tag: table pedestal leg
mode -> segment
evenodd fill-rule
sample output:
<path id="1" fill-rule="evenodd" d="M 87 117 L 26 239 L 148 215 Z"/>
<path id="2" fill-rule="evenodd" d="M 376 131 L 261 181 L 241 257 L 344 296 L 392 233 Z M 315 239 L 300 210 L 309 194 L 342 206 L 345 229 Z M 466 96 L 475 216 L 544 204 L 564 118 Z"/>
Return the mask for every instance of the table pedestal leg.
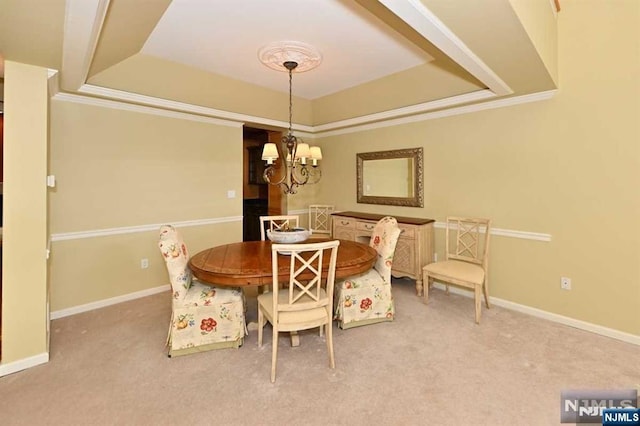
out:
<path id="1" fill-rule="evenodd" d="M 292 347 L 296 347 L 300 345 L 300 342 L 298 333 L 295 331 L 291 331 L 290 334 L 291 341 L 291 345 Z"/>

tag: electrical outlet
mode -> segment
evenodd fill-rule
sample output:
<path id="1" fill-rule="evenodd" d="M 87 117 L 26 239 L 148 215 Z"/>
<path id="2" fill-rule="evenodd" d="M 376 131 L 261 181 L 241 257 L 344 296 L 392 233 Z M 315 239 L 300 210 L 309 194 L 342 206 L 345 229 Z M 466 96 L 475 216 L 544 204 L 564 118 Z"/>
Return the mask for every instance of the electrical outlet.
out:
<path id="1" fill-rule="evenodd" d="M 141 269 L 147 269 L 149 266 L 149 260 L 146 258 L 142 258 L 140 264 Z"/>
<path id="2" fill-rule="evenodd" d="M 436 262 L 438 261 L 438 254 L 434 252 L 433 257 L 434 257 L 433 261 Z"/>
<path id="3" fill-rule="evenodd" d="M 561 277 L 561 289 L 566 290 L 571 290 L 571 279 L 567 277 Z"/>

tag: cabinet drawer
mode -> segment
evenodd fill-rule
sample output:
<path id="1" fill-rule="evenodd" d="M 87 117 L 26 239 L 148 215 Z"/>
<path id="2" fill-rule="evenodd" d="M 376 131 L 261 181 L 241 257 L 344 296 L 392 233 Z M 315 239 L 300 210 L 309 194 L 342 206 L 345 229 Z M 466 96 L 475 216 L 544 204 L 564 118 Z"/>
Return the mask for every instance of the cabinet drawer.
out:
<path id="1" fill-rule="evenodd" d="M 334 217 L 333 220 L 333 225 L 337 227 L 350 228 L 355 229 L 356 225 L 356 221 L 353 219 L 341 217 Z"/>
<path id="2" fill-rule="evenodd" d="M 372 232 L 376 224 L 377 223 L 372 222 L 368 222 L 358 221 L 356 224 L 356 229 L 365 231 Z"/>
<path id="3" fill-rule="evenodd" d="M 403 231 L 400 236 L 402 238 L 415 239 L 415 229 L 413 226 L 409 226 L 401 224 L 399 224 L 399 228 Z"/>

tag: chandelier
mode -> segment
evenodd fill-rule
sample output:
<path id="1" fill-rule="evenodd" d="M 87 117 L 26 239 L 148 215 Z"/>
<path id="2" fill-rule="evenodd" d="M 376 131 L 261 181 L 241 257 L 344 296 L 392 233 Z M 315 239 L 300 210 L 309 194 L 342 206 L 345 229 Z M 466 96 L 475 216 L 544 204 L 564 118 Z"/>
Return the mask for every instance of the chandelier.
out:
<path id="1" fill-rule="evenodd" d="M 322 153 L 320 147 L 310 146 L 301 139 L 293 135 L 292 124 L 292 72 L 298 67 L 299 63 L 293 60 L 285 60 L 281 64 L 289 73 L 289 125 L 287 133 L 282 139 L 280 148 L 276 143 L 266 143 L 263 148 L 262 159 L 266 161 L 266 166 L 263 174 L 265 181 L 272 185 L 280 185 L 285 194 L 295 194 L 299 186 L 316 183 L 320 180 L 321 172 L 317 162 L 322 159 Z M 261 59 L 267 66 L 274 68 L 273 63 L 269 64 L 263 58 L 263 52 L 261 52 Z M 280 58 L 284 56 L 280 50 Z M 277 162 L 279 158 L 285 160 Z M 319 64 L 319 55 L 316 60 Z"/>

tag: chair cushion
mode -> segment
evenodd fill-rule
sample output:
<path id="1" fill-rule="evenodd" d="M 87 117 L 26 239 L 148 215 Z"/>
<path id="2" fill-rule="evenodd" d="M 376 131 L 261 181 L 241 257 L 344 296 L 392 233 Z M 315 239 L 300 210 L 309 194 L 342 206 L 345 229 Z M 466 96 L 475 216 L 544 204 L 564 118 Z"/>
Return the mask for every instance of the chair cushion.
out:
<path id="1" fill-rule="evenodd" d="M 301 311 L 280 312 L 278 320 L 279 324 L 286 326 L 288 324 L 295 324 L 303 322 L 311 322 L 320 321 L 327 318 L 327 307 L 317 307 L 317 308 L 301 310 Z M 265 316 L 271 321 L 273 318 L 273 295 L 270 291 L 269 293 L 264 293 L 258 296 L 258 302 Z M 282 304 L 286 304 L 288 300 L 288 289 L 281 289 L 278 293 L 278 297 Z M 311 298 L 305 295 L 295 304 L 304 305 L 305 301 L 313 302 Z M 325 290 L 321 288 L 320 293 L 320 300 L 327 297 Z"/>
<path id="2" fill-rule="evenodd" d="M 174 307 L 205 306 L 209 306 L 214 304 L 219 305 L 227 303 L 234 303 L 242 300 L 242 291 L 234 287 L 219 287 L 203 284 L 196 280 L 194 280 L 184 299 L 180 300 L 174 301 Z"/>
<path id="3" fill-rule="evenodd" d="M 485 273 L 482 267 L 479 265 L 467 262 L 452 260 L 437 262 L 425 265 L 424 270 L 431 274 L 434 274 L 443 277 L 448 277 L 454 280 L 462 281 L 480 285 L 484 280 Z"/>

